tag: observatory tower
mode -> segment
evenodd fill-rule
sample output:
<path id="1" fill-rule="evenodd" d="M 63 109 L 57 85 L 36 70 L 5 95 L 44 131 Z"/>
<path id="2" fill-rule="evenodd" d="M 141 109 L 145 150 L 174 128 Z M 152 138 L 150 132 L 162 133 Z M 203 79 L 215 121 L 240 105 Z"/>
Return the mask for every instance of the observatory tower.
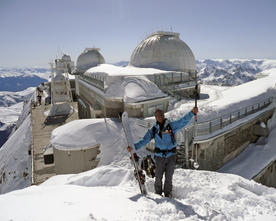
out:
<path id="1" fill-rule="evenodd" d="M 50 112 L 48 116 L 51 116 L 66 115 L 70 113 L 72 109 L 69 104 L 72 100 L 72 96 L 69 79 L 68 72 L 71 72 L 72 67 L 74 66 L 74 62 L 71 59 L 69 55 L 64 54 L 61 59 L 56 59 L 55 62 L 55 68 L 53 62 L 51 65 L 52 72 L 51 79 L 51 107 Z"/>

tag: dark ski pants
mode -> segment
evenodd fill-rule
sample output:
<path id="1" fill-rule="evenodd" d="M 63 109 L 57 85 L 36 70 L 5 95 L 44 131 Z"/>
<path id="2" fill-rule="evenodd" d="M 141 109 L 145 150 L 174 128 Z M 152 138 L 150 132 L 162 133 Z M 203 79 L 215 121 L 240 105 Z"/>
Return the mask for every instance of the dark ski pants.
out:
<path id="1" fill-rule="evenodd" d="M 155 193 L 159 194 L 161 195 L 164 190 L 164 194 L 167 195 L 171 194 L 172 190 L 172 181 L 175 165 L 176 159 L 176 155 L 175 155 L 168 157 L 169 158 L 155 156 L 154 158 L 156 163 L 155 178 Z M 165 179 L 164 188 L 162 192 L 162 181 L 163 175 L 165 172 Z"/>

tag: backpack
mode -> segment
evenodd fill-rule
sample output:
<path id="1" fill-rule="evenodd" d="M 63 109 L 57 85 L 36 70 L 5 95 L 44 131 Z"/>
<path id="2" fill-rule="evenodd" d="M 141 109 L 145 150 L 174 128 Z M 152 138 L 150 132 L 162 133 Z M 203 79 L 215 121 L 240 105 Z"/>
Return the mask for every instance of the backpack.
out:
<path id="1" fill-rule="evenodd" d="M 168 123 L 164 129 L 167 129 L 171 137 L 171 140 L 174 145 L 176 141 L 175 138 L 175 137 L 170 124 Z M 152 129 L 153 137 L 154 139 L 157 132 L 157 129 L 154 125 Z"/>

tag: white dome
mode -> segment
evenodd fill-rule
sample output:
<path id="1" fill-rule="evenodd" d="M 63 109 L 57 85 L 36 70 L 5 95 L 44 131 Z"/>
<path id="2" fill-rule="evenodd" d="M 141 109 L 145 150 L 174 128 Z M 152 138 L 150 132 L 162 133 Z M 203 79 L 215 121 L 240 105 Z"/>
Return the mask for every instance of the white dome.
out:
<path id="1" fill-rule="evenodd" d="M 62 57 L 62 61 L 65 61 L 70 62 L 71 60 L 71 59 L 70 55 L 68 55 L 64 54 Z"/>
<path id="2" fill-rule="evenodd" d="M 137 46 L 133 52 L 131 57 L 130 64 L 137 67 L 156 68 L 166 70 L 173 71 L 196 72 L 196 62 L 193 53 L 186 43 L 183 42 L 179 37 L 179 33 L 169 32 L 160 32 L 160 31 L 152 34 L 144 40 Z"/>
<path id="3" fill-rule="evenodd" d="M 85 71 L 92 67 L 94 67 L 100 64 L 101 64 L 105 63 L 105 59 L 103 57 L 100 53 L 98 48 L 86 48 L 83 53 L 80 54 L 77 60 L 77 69 L 83 71 Z"/>

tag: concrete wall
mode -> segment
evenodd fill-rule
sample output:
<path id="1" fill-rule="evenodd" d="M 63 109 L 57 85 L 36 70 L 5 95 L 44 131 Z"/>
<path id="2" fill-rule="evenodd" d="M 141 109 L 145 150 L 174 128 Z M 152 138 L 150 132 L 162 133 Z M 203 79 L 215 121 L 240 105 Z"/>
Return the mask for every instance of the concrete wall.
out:
<path id="1" fill-rule="evenodd" d="M 55 167 L 56 174 L 62 174 L 79 173 L 85 171 L 90 170 L 94 168 L 98 165 L 98 160 L 96 160 L 97 155 L 99 152 L 100 145 L 99 144 L 92 147 L 87 148 L 83 148 L 79 150 L 60 150 L 53 147 Z"/>
<path id="2" fill-rule="evenodd" d="M 246 148 L 249 143 L 257 142 L 258 137 L 254 132 L 254 125 L 262 121 L 263 122 L 267 123 L 267 120 L 273 116 L 274 109 L 261 114 L 257 119 L 254 119 L 236 128 L 231 131 L 208 140 L 198 142 L 198 160 L 200 167 L 200 169 L 216 171 L 226 163 L 234 158 L 242 151 Z M 195 160 L 195 152 L 193 157 Z"/>
<path id="3" fill-rule="evenodd" d="M 267 186 L 276 188 L 276 160 L 274 161 L 273 161 L 268 165 L 257 175 L 253 178 L 256 182 L 260 183 Z"/>

